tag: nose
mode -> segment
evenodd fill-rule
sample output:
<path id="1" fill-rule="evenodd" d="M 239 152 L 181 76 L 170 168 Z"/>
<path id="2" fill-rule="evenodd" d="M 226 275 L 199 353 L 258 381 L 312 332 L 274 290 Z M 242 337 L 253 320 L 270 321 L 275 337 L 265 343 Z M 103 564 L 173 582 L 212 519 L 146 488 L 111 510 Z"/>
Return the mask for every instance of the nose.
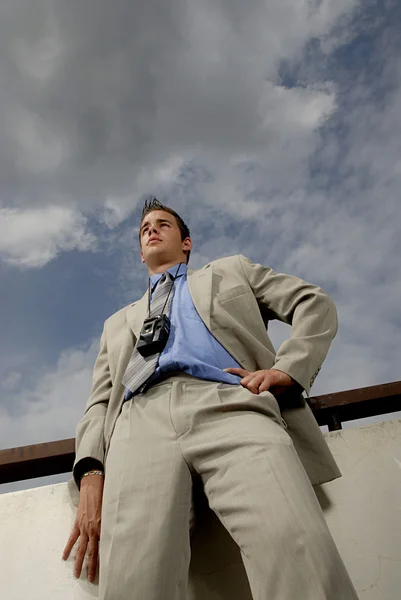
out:
<path id="1" fill-rule="evenodd" d="M 148 230 L 148 237 L 151 237 L 153 235 L 158 235 L 158 228 L 154 225 L 155 226 L 150 226 Z"/>

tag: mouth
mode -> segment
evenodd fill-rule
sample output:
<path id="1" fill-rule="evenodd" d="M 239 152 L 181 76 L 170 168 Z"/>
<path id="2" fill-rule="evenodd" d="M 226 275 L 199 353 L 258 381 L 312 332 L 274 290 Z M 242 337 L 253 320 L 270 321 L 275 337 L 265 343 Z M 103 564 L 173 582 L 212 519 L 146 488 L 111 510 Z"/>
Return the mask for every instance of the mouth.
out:
<path id="1" fill-rule="evenodd" d="M 154 242 L 161 242 L 161 240 L 155 238 L 150 240 L 149 239 L 148 245 L 149 245 Z"/>

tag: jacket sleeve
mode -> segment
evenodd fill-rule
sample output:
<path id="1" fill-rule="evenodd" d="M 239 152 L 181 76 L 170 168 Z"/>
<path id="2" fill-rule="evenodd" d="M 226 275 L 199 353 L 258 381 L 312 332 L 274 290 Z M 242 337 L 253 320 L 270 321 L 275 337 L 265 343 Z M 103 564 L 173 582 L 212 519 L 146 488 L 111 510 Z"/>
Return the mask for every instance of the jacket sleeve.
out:
<path id="1" fill-rule="evenodd" d="M 106 328 L 106 322 L 101 336 L 100 345 L 100 350 L 95 363 L 93 372 L 92 389 L 86 405 L 84 414 L 77 426 L 76 433 L 76 455 L 73 467 L 73 476 L 79 490 L 81 476 L 86 470 L 96 467 L 98 468 L 103 467 L 105 446 L 104 439 L 104 422 L 107 410 L 112 387 L 107 351 Z"/>
<path id="2" fill-rule="evenodd" d="M 334 302 L 323 289 L 294 276 L 276 272 L 270 268 L 254 263 L 244 256 L 239 255 L 239 260 L 245 276 L 259 304 L 264 305 L 273 319 L 277 319 L 291 325 L 291 337 L 282 343 L 276 354 L 276 361 L 273 368 L 284 372 L 291 376 L 309 395 L 310 389 L 320 369 L 338 329 L 337 311 Z"/>

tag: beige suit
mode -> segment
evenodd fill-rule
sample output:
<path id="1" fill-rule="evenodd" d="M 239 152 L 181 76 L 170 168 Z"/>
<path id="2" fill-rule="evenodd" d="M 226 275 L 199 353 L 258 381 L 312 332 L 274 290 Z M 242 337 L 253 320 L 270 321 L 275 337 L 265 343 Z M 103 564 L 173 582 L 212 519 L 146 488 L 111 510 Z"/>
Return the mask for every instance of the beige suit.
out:
<path id="1" fill-rule="evenodd" d="M 311 514 L 304 519 L 315 519 L 316 508 L 308 488 L 313 492 L 310 484 L 323 483 L 342 476 L 308 405 L 302 395 L 285 399 L 279 406 L 271 392 L 262 393 L 259 398 L 240 386 L 231 386 L 198 381 L 198 387 L 191 385 L 191 378 L 184 375 L 182 380 L 187 387 L 177 388 L 181 384 L 179 376 L 165 382 L 124 404 L 125 389 L 121 382 L 147 312 L 148 296 L 147 292 L 140 300 L 122 309 L 106 320 L 101 339 L 100 350 L 94 369 L 92 390 L 83 417 L 77 426 L 75 467 L 82 458 L 93 457 L 106 466 L 105 494 L 118 486 L 112 471 L 118 470 L 120 461 L 118 452 L 126 452 L 117 440 L 127 442 L 127 421 L 131 433 L 138 441 L 151 411 L 165 410 L 170 398 L 170 417 L 166 412 L 165 419 L 174 421 L 173 406 L 181 428 L 181 441 L 186 440 L 188 456 L 196 457 L 194 448 L 201 448 L 203 441 L 197 432 L 192 447 L 186 434 L 184 423 L 196 423 L 196 398 L 202 398 L 218 411 L 225 402 L 230 406 L 227 395 L 235 387 L 232 406 L 241 411 L 251 403 L 256 413 L 265 411 L 269 418 L 262 421 L 262 426 L 268 426 L 264 435 L 276 435 L 292 456 L 283 465 L 292 463 L 293 474 L 284 485 L 293 485 L 299 474 L 300 500 L 303 492 L 305 504 L 311 503 Z M 271 269 L 252 262 L 244 256 L 239 255 L 216 260 L 197 270 L 188 269 L 188 287 L 198 313 L 209 330 L 243 368 L 250 371 L 275 368 L 288 373 L 308 394 L 337 330 L 337 318 L 335 304 L 321 288 L 296 277 L 275 272 Z M 292 326 L 291 338 L 283 343 L 276 354 L 266 331 L 268 320 L 278 319 Z M 357 598 L 335 548 L 331 547 L 329 561 L 336 570 L 343 600 Z M 249 567 L 248 576 L 253 586 L 254 598 L 267 598 L 268 583 L 260 583 L 260 574 Z M 133 469 L 139 451 L 148 452 L 146 443 L 157 445 L 164 432 L 150 441 L 156 429 L 151 426 L 151 433 L 140 446 L 131 448 Z M 323 593 L 324 583 L 318 582 L 315 591 L 304 599 L 334 598 L 338 596 Z M 316 519 L 321 529 L 319 539 L 330 538 L 321 513 Z M 76 506 L 80 496 L 73 478 L 69 483 L 72 500 Z M 234 527 L 228 516 L 226 523 L 216 508 L 216 513 L 235 540 Z M 282 595 L 271 596 L 271 600 L 288 600 L 293 597 L 289 587 Z M 274 497 L 272 482 L 266 482 L 266 493 Z M 104 554 L 110 562 L 111 545 L 119 542 L 113 539 Z M 139 596 L 112 595 L 103 598 L 143 598 Z M 110 446 L 114 447 L 108 472 L 107 462 Z M 206 430 L 209 425 L 207 421 L 200 426 L 200 431 Z M 185 400 L 180 405 L 180 393 L 186 393 Z M 156 598 L 148 591 L 144 600 Z M 211 384 L 218 394 L 213 401 Z M 211 436 L 222 435 L 220 431 L 209 432 Z M 147 478 L 150 464 L 141 476 Z M 174 598 L 184 598 L 182 589 Z M 177 479 L 176 485 L 186 487 L 184 483 Z M 265 523 L 266 517 L 262 514 L 258 519 Z M 159 505 L 152 514 L 160 513 Z M 280 467 L 280 477 L 286 468 Z M 160 536 L 161 523 L 156 529 Z M 137 474 L 143 465 L 138 463 Z M 112 500 L 120 504 L 121 498 Z M 145 424 L 139 425 L 143 417 Z M 277 503 L 283 505 L 277 496 Z"/>

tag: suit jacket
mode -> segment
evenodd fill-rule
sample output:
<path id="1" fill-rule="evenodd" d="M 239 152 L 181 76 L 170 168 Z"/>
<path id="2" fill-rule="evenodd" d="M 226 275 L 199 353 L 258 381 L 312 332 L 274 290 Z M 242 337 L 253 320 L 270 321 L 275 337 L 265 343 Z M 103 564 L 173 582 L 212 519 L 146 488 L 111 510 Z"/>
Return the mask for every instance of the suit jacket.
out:
<path id="1" fill-rule="evenodd" d="M 188 287 L 196 309 L 209 330 L 243 368 L 250 371 L 275 368 L 287 372 L 299 385 L 297 393 L 291 392 L 277 399 L 290 436 L 312 484 L 323 483 L 342 476 L 308 404 L 302 394 L 302 389 L 308 394 L 337 330 L 337 313 L 333 300 L 320 288 L 294 276 L 276 272 L 270 268 L 254 263 L 241 254 L 216 260 L 197 270 L 188 268 L 187 275 Z M 92 389 L 82 418 L 78 424 L 76 435 L 76 455 L 73 470 L 75 476 L 78 462 L 90 456 L 104 465 L 115 424 L 124 401 L 125 388 L 121 382 L 143 323 L 147 315 L 148 297 L 147 291 L 141 299 L 119 310 L 105 321 L 100 343 L 100 350 L 94 366 Z M 292 326 L 291 338 L 283 342 L 276 354 L 267 332 L 268 321 L 278 319 Z M 73 504 L 78 505 L 80 494 L 74 477 L 68 483 Z"/>

